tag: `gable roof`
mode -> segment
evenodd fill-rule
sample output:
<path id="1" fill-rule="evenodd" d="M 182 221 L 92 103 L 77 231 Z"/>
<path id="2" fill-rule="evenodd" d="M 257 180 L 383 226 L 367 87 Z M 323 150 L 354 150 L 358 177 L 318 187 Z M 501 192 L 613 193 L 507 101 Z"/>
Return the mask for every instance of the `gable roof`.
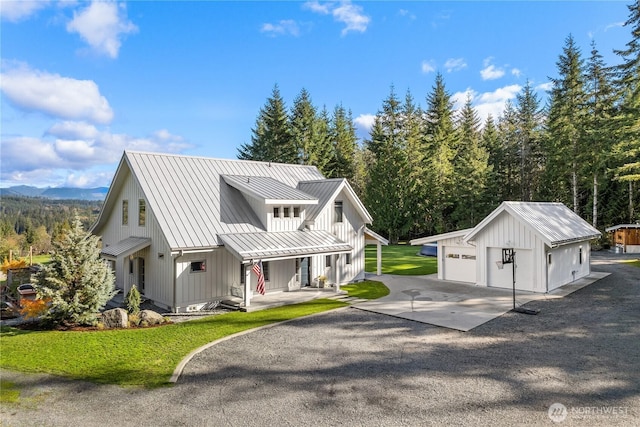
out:
<path id="1" fill-rule="evenodd" d="M 317 198 L 311 196 L 297 189 L 287 185 L 270 177 L 238 175 L 221 175 L 227 184 L 237 189 L 248 196 L 258 199 L 269 205 L 291 204 L 304 205 L 311 205 L 318 204 Z"/>
<path id="2" fill-rule="evenodd" d="M 461 238 L 465 236 L 474 229 L 472 228 L 466 228 L 468 229 L 463 229 L 436 235 L 428 236 L 411 240 L 410 241 L 410 245 L 416 246 L 417 245 L 422 245 L 427 243 L 431 243 L 446 239 L 455 238 Z"/>
<path id="3" fill-rule="evenodd" d="M 91 230 L 98 235 L 118 202 L 117 198 L 130 173 L 134 176 L 140 186 L 147 203 L 147 209 L 152 212 L 169 245 L 172 250 L 210 248 L 222 245 L 219 234 L 261 232 L 266 230 L 239 190 L 227 184 L 223 176 L 267 177 L 295 189 L 300 181 L 319 180 L 324 178 L 315 166 L 272 163 L 237 160 L 226 160 L 191 156 L 125 151 L 121 160 L 97 221 Z"/>
<path id="4" fill-rule="evenodd" d="M 326 179 L 310 181 L 303 181 L 298 184 L 298 189 L 317 198 L 319 203 L 317 205 L 307 209 L 306 220 L 315 220 L 328 204 L 336 198 L 340 192 L 344 189 L 347 196 L 367 224 L 372 223 L 372 218 L 346 179 L 342 178 L 334 178 L 332 179 Z"/>
<path id="5" fill-rule="evenodd" d="M 587 240 L 598 237 L 602 234 L 562 203 L 544 202 L 523 202 L 505 201 L 474 228 L 464 238 L 465 242 L 471 241 L 503 212 L 508 213 L 541 237 L 547 246 L 554 247 L 573 242 Z"/>

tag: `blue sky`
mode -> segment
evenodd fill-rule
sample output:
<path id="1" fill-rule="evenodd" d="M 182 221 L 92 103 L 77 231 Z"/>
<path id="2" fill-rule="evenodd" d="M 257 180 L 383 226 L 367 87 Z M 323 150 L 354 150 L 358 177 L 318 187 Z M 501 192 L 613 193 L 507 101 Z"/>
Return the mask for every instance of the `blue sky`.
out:
<path id="1" fill-rule="evenodd" d="M 609 1 L 570 2 L 470 1 L 271 2 L 211 1 L 185 2 L 159 1 L 107 2 L 1 0 L 0 102 L 1 130 L 0 186 L 20 185 L 93 187 L 109 185 L 123 150 L 156 151 L 235 159 L 239 145 L 249 141 L 259 111 L 277 83 L 289 108 L 302 88 L 308 89 L 315 105 L 332 110 L 338 103 L 351 110 L 361 137 L 365 137 L 375 115 L 392 86 L 402 99 L 408 89 L 423 107 L 437 71 L 442 73 L 448 91 L 461 104 L 469 93 L 480 116 L 499 116 L 506 100 L 513 100 L 528 80 L 543 100 L 567 36 L 571 34 L 587 59 L 593 39 L 609 66 L 619 62 L 611 50 L 622 48 L 631 38 L 630 29 L 622 27 L 628 16 L 627 2 Z"/>

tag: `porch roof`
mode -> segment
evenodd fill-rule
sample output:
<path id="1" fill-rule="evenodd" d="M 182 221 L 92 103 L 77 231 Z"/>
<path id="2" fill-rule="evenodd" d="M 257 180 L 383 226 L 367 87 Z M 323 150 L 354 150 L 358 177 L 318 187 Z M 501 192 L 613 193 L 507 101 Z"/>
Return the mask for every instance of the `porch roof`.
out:
<path id="1" fill-rule="evenodd" d="M 104 258 L 116 260 L 118 257 L 127 256 L 151 245 L 151 238 L 137 237 L 130 237 L 117 242 L 119 243 L 102 248 L 100 255 Z"/>
<path id="2" fill-rule="evenodd" d="M 219 236 L 227 249 L 243 262 L 262 260 L 285 259 L 324 254 L 324 255 L 349 252 L 353 249 L 349 244 L 342 241 L 326 231 L 314 230 L 312 231 L 292 231 L 225 234 Z"/>

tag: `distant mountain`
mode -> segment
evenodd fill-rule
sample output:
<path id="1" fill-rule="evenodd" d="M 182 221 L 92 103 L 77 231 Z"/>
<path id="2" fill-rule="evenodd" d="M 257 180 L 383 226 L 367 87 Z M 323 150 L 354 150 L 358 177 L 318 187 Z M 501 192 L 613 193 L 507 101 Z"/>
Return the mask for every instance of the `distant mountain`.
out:
<path id="1" fill-rule="evenodd" d="M 21 185 L 4 188 L 0 188 L 0 196 L 14 196 L 37 197 L 60 200 L 91 200 L 93 201 L 104 200 L 108 191 L 108 187 L 86 188 L 41 188 Z"/>

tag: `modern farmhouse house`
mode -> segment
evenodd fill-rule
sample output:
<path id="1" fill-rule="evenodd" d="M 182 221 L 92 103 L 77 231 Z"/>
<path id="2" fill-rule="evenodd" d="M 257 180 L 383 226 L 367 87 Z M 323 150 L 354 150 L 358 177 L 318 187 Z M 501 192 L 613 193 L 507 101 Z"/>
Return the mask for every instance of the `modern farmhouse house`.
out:
<path id="1" fill-rule="evenodd" d="M 475 227 L 439 235 L 411 240 L 411 245 L 421 245 L 434 242 L 438 243 L 438 279 L 463 282 L 492 287 L 512 288 L 513 267 L 502 264 L 502 249 L 511 249 L 515 250 L 515 287 L 520 290 L 545 293 L 590 274 L 590 239 L 599 237 L 601 233 L 561 203 L 537 202 L 514 202 L 508 201 L 503 203 Z"/>
<path id="2" fill-rule="evenodd" d="M 315 166 L 232 160 L 125 151 L 105 199 L 102 212 L 91 231 L 102 238 L 101 256 L 111 262 L 116 276 L 116 286 L 126 293 L 134 283 L 145 297 L 176 312 L 196 310 L 207 303 L 232 297 L 242 298 L 246 308 L 253 297 L 257 299 L 256 286 L 261 272 L 266 293 L 294 290 L 324 284 L 335 286 L 364 279 L 365 240 L 376 239 L 379 244 L 386 241 L 365 227 L 373 220 L 345 179 L 325 179 Z M 258 272 L 253 270 L 256 264 L 261 266 Z"/>

